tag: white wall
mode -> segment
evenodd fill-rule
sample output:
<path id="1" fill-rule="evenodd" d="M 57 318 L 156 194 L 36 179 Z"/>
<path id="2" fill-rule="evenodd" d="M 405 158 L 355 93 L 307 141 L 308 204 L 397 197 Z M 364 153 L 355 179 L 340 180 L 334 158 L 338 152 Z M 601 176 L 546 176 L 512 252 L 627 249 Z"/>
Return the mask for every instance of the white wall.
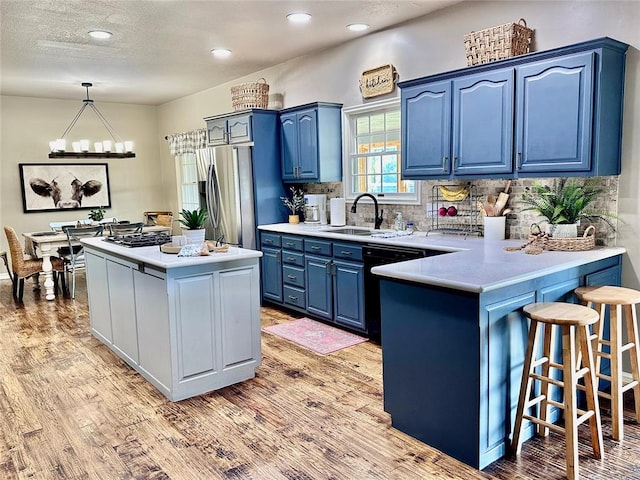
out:
<path id="1" fill-rule="evenodd" d="M 393 64 L 399 73 L 401 81 L 466 67 L 463 35 L 470 31 L 525 18 L 529 26 L 535 29 L 534 51 L 545 50 L 605 36 L 611 37 L 631 45 L 627 55 L 627 65 L 623 143 L 623 164 L 619 190 L 619 215 L 624 222 L 619 229 L 618 244 L 628 249 L 624 267 L 624 285 L 639 288 L 640 261 L 639 222 L 640 193 L 637 187 L 640 179 L 640 95 L 638 91 L 640 72 L 640 1 L 517 1 L 469 1 L 442 10 L 392 29 L 363 36 L 344 45 L 321 53 L 297 59 L 237 80 L 161 106 L 159 112 L 159 125 L 163 134 L 203 127 L 202 117 L 232 111 L 229 88 L 232 84 L 264 77 L 270 85 L 270 93 L 283 93 L 285 107 L 316 101 L 340 102 L 347 106 L 362 104 L 363 100 L 358 89 L 358 81 L 362 71 L 385 64 Z M 170 162 L 168 154 L 163 157 L 163 162 Z"/>
<path id="2" fill-rule="evenodd" d="M 0 225 L 12 225 L 18 233 L 47 229 L 50 221 L 67 221 L 87 218 L 90 210 L 23 213 L 18 163 L 108 163 L 111 198 L 111 208 L 106 210 L 106 215 L 133 221 L 142 220 L 143 211 L 165 209 L 171 206 L 163 194 L 163 185 L 169 184 L 162 180 L 158 138 L 157 107 L 117 104 L 102 104 L 96 99 L 96 106 L 113 126 L 119 135 L 135 141 L 136 158 L 127 159 L 48 159 L 49 140 L 60 137 L 83 103 L 80 90 L 78 101 L 2 96 L 0 106 L 1 119 L 0 172 Z M 87 138 L 95 141 L 109 139 L 108 132 L 92 111 L 86 110 L 66 138 L 71 139 Z M 0 248 L 7 249 L 4 233 L 0 232 L 1 239 Z"/>

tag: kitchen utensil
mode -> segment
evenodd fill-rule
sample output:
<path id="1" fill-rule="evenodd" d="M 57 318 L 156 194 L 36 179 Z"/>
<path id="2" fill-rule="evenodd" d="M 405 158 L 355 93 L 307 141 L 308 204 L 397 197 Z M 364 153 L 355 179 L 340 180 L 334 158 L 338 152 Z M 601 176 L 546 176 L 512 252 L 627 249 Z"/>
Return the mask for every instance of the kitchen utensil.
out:
<path id="1" fill-rule="evenodd" d="M 484 205 L 479 199 L 477 202 L 477 207 L 479 211 L 483 216 L 487 216 L 487 213 L 484 207 Z"/>
<path id="2" fill-rule="evenodd" d="M 505 216 L 512 212 L 513 210 L 511 208 L 507 208 L 502 211 L 501 215 Z"/>
<path id="3" fill-rule="evenodd" d="M 487 197 L 487 202 L 493 206 L 496 202 L 496 198 L 495 195 L 491 194 L 490 193 Z"/>
<path id="4" fill-rule="evenodd" d="M 488 201 L 484 203 L 484 209 L 486 213 L 486 216 L 495 216 L 495 209 L 494 204 L 490 203 Z"/>
<path id="5" fill-rule="evenodd" d="M 508 190 L 509 190 L 511 184 L 511 180 L 508 180 L 505 185 L 504 191 L 499 193 L 498 198 L 495 204 L 496 215 L 500 215 L 507 203 L 509 198 Z"/>

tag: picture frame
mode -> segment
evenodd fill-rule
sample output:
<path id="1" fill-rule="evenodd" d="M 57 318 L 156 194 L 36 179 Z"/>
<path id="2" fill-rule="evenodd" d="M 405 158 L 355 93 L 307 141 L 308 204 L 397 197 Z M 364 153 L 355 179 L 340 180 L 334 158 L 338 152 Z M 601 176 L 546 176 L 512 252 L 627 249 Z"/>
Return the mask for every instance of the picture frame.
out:
<path id="1" fill-rule="evenodd" d="M 24 213 L 28 213 L 67 210 L 88 210 L 100 207 L 105 208 L 111 208 L 108 168 L 108 163 L 19 163 L 20 179 Z"/>

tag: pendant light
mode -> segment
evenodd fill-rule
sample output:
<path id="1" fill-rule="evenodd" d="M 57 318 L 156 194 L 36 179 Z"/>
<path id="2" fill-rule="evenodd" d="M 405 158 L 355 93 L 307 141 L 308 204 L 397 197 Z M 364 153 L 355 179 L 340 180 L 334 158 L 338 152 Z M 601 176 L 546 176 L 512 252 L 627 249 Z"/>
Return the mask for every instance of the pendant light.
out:
<path id="1" fill-rule="evenodd" d="M 95 105 L 93 100 L 89 98 L 89 87 L 93 87 L 93 83 L 83 82 L 82 86 L 86 88 L 86 96 L 80 109 L 60 138 L 49 142 L 50 149 L 49 158 L 65 158 L 63 157 L 82 158 L 100 157 L 107 158 L 130 158 L 135 157 L 132 141 L 123 141 L 108 121 L 102 114 Z M 72 142 L 72 147 L 73 151 L 67 151 L 67 143 L 65 137 L 73 128 L 80 117 L 87 107 L 93 110 L 103 124 L 112 139 L 94 143 L 94 150 L 90 151 L 90 141 L 85 139 Z"/>

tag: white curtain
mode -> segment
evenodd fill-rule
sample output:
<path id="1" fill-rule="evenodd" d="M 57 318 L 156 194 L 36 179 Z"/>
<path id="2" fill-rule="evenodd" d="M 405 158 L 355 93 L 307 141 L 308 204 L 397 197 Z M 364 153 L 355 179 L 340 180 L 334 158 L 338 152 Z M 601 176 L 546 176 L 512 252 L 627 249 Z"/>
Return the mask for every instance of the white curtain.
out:
<path id="1" fill-rule="evenodd" d="M 194 153 L 199 149 L 206 148 L 206 128 L 197 130 L 169 135 L 167 137 L 169 144 L 170 153 L 175 156 L 187 153 Z"/>

